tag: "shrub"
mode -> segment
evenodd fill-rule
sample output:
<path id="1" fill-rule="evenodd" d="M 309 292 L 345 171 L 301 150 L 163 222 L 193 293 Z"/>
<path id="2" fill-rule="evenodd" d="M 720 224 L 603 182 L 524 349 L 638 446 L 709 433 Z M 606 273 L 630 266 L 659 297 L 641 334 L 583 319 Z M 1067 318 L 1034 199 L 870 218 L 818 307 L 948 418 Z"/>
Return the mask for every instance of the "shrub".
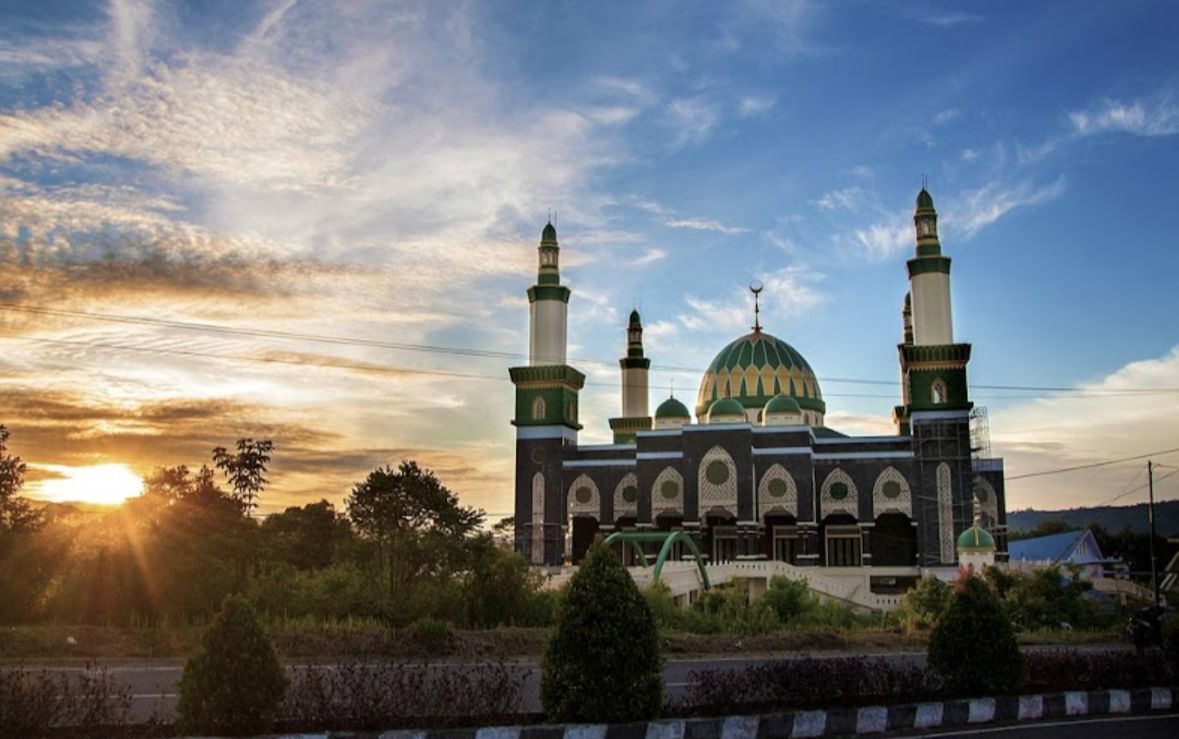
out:
<path id="1" fill-rule="evenodd" d="M 374 662 L 364 659 L 341 662 L 328 669 L 311 666 L 298 668 L 282 705 L 282 727 L 288 731 L 375 730 L 412 727 L 423 728 L 520 722 L 523 703 L 523 691 L 526 669 L 502 663 L 464 665 L 461 669 L 439 669 L 426 663 L 394 662 Z"/>
<path id="2" fill-rule="evenodd" d="M 693 671 L 689 675 L 690 688 L 672 710 L 679 715 L 720 715 L 749 712 L 779 711 L 785 709 L 860 705 L 865 703 L 928 699 L 937 696 L 937 687 L 922 668 L 909 661 L 900 661 L 888 658 L 853 657 L 845 658 L 806 658 L 755 663 L 742 668 Z"/>
<path id="3" fill-rule="evenodd" d="M 1163 640 L 1163 651 L 1166 662 L 1171 672 L 1172 679 L 1179 682 L 1179 617 L 1171 617 L 1162 624 Z"/>
<path id="4" fill-rule="evenodd" d="M 709 633 L 721 632 L 747 635 L 767 633 L 778 628 L 778 620 L 768 603 L 762 598 L 750 602 L 747 587 L 743 581 L 736 581 L 711 588 L 703 592 L 692 605 L 692 610 L 698 615 L 704 617 L 694 619 L 695 624 Z"/>
<path id="5" fill-rule="evenodd" d="M 197 653 L 186 662 L 180 683 L 177 727 L 182 733 L 257 734 L 265 732 L 272 723 L 288 681 L 271 643 L 252 606 L 243 597 L 226 597 L 219 613 L 203 636 Z"/>
<path id="6" fill-rule="evenodd" d="M 105 668 L 97 669 L 89 666 L 79 675 L 51 674 L 46 671 L 35 672 L 19 668 L 0 669 L 0 736 L 44 736 L 54 729 L 69 728 L 71 734 L 101 736 L 126 723 L 132 697 L 128 685 L 114 679 Z"/>
<path id="7" fill-rule="evenodd" d="M 948 608 L 952 595 L 951 587 L 936 577 L 923 577 L 915 587 L 904 594 L 896 615 L 907 631 L 924 630 L 932 628 Z"/>
<path id="8" fill-rule="evenodd" d="M 658 715 L 662 703 L 663 683 L 657 631 L 652 611 L 626 570 L 601 541 L 595 543 L 569 584 L 568 591 L 559 606 L 555 633 L 546 648 L 542 663 L 541 698 L 545 712 L 551 720 L 562 722 L 616 722 L 647 719 Z"/>
<path id="9" fill-rule="evenodd" d="M 1083 628 L 1099 625 L 1104 622 L 1099 604 L 1085 596 L 1092 588 L 1092 583 L 1080 578 L 1076 571 L 1065 572 L 1055 566 L 1027 575 L 1016 576 L 1007 593 L 1005 601 L 1011 619 L 1022 627 L 1030 629 L 1045 627 L 1060 628 L 1062 624 L 1068 624 L 1072 627 Z"/>
<path id="10" fill-rule="evenodd" d="M 996 596 L 983 580 L 975 576 L 968 576 L 958 582 L 948 609 L 935 626 L 930 638 L 928 653 L 929 666 L 944 680 L 947 690 L 955 694 L 988 695 L 1009 692 L 1017 685 L 1023 669 L 1022 656 L 1017 645 L 1013 629 Z"/>
<path id="11" fill-rule="evenodd" d="M 1089 690 L 1152 687 L 1169 683 L 1166 666 L 1156 653 L 1141 655 L 1128 651 L 1079 652 L 1075 650 L 1038 651 L 1025 654 L 1025 666 L 1021 689 L 1026 692 L 1048 692 L 1070 690 Z"/>
<path id="12" fill-rule="evenodd" d="M 816 605 L 816 599 L 811 593 L 805 581 L 791 579 L 781 575 L 775 575 L 770 579 L 769 586 L 763 598 L 764 602 L 774 613 L 780 623 L 787 624 L 797 619 Z"/>

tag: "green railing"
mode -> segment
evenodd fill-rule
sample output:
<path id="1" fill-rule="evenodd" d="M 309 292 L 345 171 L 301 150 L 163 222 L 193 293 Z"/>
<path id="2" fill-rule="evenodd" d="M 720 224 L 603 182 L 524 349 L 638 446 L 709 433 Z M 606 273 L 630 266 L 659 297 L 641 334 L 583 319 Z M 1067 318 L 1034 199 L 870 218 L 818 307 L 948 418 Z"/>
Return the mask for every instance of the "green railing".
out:
<path id="1" fill-rule="evenodd" d="M 650 562 L 642 544 L 650 542 L 661 542 L 662 546 L 654 564 L 652 576 L 653 581 L 659 580 L 662 568 L 676 542 L 683 542 L 691 552 L 698 568 L 703 587 L 707 589 L 710 585 L 702 555 L 693 537 L 684 531 L 656 532 L 637 532 L 628 531 L 611 533 L 605 540 L 606 546 L 612 546 L 616 543 L 638 545 L 633 547 L 637 554 L 642 567 L 650 567 Z"/>

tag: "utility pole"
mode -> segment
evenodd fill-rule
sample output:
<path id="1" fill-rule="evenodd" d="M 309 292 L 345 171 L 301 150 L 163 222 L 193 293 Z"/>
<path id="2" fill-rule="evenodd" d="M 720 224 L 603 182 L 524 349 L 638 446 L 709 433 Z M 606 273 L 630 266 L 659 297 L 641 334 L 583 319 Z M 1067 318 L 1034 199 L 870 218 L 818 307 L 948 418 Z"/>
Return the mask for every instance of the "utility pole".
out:
<path id="1" fill-rule="evenodd" d="M 1160 602 L 1159 585 L 1157 574 L 1157 565 L 1155 547 L 1155 527 L 1153 481 L 1153 466 L 1152 461 L 1148 460 L 1148 486 L 1149 504 L 1148 509 L 1149 531 L 1149 548 L 1151 563 L 1151 574 L 1154 600 L 1153 605 L 1158 606 Z"/>

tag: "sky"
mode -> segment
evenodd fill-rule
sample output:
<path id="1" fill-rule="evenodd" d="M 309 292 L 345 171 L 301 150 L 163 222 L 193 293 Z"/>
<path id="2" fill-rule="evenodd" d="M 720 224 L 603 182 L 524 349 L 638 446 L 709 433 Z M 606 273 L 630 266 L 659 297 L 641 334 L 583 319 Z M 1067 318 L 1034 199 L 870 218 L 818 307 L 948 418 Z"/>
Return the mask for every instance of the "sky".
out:
<path id="1" fill-rule="evenodd" d="M 763 282 L 761 324 L 800 351 L 819 375 L 832 427 L 848 433 L 889 433 L 899 393 L 897 354 L 915 197 L 924 176 L 938 209 L 943 251 L 952 258 L 955 339 L 972 343 L 972 400 L 988 409 L 993 455 L 1004 457 L 1009 477 L 1179 447 L 1179 207 L 1179 52 L 1173 41 L 1179 10 L 1172 2 L 841 1 L 387 2 L 308 0 L 96 3 L 0 0 L 0 421 L 11 430 L 10 450 L 30 464 L 26 493 L 47 499 L 115 499 L 156 466 L 208 463 L 210 449 L 241 437 L 272 438 L 276 447 L 263 512 L 325 498 L 338 503 L 374 467 L 414 458 L 492 519 L 510 514 L 514 451 L 509 367 L 527 361 L 527 287 L 534 281 L 539 233 L 551 212 L 561 242 L 562 281 L 571 287 L 569 358 L 589 377 L 581 396 L 582 443 L 609 442 L 608 418 L 620 414 L 618 365 L 629 309 L 642 311 L 654 407 L 671 391 L 692 400 L 711 356 L 753 323 L 749 282 Z M 1076 472 L 1010 480 L 1009 510 L 1143 500 L 1144 460 Z M 1160 479 L 1158 497 L 1179 497 L 1179 479 Z M 1154 459 L 1179 466 L 1179 452 Z"/>

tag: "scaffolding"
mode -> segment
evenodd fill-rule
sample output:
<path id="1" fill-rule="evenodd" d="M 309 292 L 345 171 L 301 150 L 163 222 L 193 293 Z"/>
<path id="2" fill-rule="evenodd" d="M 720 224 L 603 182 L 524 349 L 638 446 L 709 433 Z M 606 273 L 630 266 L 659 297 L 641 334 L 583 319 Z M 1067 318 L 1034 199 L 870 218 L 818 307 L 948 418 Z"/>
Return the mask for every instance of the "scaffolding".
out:
<path id="1" fill-rule="evenodd" d="M 968 526 L 973 514 L 969 493 L 973 482 L 974 416 L 973 411 L 969 420 L 935 420 L 912 423 L 911 430 L 915 455 L 918 463 L 915 467 L 917 490 L 914 497 L 921 510 L 918 533 L 919 559 L 922 566 L 935 565 L 945 562 L 940 545 L 939 506 L 936 472 L 941 463 L 947 464 L 951 472 L 951 499 L 950 506 L 953 537 Z M 949 561 L 953 561 L 955 555 L 951 552 Z"/>
<path id="2" fill-rule="evenodd" d="M 991 459 L 991 452 L 988 415 L 986 407 L 976 406 L 970 411 L 970 433 L 972 458 L 976 460 Z"/>

